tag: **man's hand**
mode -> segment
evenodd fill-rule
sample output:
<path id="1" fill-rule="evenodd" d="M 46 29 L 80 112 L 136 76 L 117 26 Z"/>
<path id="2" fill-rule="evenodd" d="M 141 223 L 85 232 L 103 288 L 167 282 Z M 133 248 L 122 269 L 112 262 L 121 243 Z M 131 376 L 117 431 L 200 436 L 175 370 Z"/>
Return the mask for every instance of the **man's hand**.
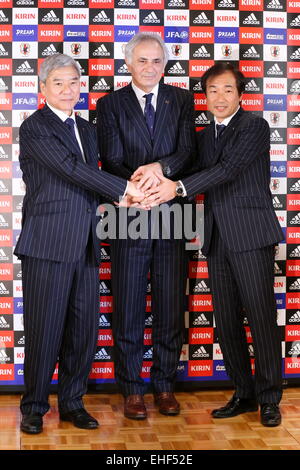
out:
<path id="1" fill-rule="evenodd" d="M 137 189 L 137 183 L 134 183 L 129 181 L 127 186 L 127 190 L 125 196 L 121 199 L 119 203 L 114 203 L 120 207 L 137 207 L 142 209 L 149 210 L 150 208 L 151 207 L 146 204 L 144 204 L 145 199 L 145 195 L 143 191 Z"/>
<path id="2" fill-rule="evenodd" d="M 156 162 L 157 163 L 153 163 L 146 165 L 140 166 L 132 175 L 130 181 L 134 182 L 138 182 L 137 188 L 145 191 L 153 187 L 156 187 L 160 182 L 157 175 L 163 176 L 162 169 L 160 163 Z"/>
<path id="3" fill-rule="evenodd" d="M 155 174 L 159 180 L 159 185 L 150 189 L 145 193 L 147 197 L 143 203 L 151 207 L 161 204 L 170 200 L 176 197 L 176 182 L 170 180 L 159 174 Z"/>

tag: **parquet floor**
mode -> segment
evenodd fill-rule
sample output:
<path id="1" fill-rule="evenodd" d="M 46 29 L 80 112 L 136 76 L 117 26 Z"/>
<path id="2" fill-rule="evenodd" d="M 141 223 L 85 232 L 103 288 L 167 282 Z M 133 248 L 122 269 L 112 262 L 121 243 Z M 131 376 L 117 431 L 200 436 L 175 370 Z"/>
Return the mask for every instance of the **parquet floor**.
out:
<path id="1" fill-rule="evenodd" d="M 180 450 L 300 450 L 300 388 L 289 388 L 284 391 L 281 407 L 283 418 L 283 424 L 276 428 L 266 428 L 260 425 L 258 412 L 250 413 L 226 420 L 213 420 L 210 415 L 211 410 L 224 404 L 233 395 L 231 390 L 200 391 L 188 393 L 176 393 L 181 405 L 181 414 L 176 417 L 165 417 L 159 414 L 153 403 L 152 395 L 146 395 L 145 399 L 149 415 L 146 421 L 136 421 L 123 418 L 123 400 L 120 394 L 90 394 L 86 396 L 85 403 L 88 411 L 100 421 L 99 429 L 90 431 L 80 430 L 65 422 L 59 422 L 57 408 L 56 397 L 51 395 L 51 409 L 44 418 L 44 433 L 34 436 L 20 433 L 19 395 L 0 395 L 0 450 L 155 450 L 175 451 Z"/>

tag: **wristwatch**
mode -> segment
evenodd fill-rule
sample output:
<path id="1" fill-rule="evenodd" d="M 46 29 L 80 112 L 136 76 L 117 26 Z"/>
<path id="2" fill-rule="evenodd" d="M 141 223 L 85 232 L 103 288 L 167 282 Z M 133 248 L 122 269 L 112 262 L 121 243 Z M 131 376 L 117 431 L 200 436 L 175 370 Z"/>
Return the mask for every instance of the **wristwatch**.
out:
<path id="1" fill-rule="evenodd" d="M 182 188 L 182 184 L 179 180 L 177 183 L 176 181 L 176 189 L 175 187 L 176 196 L 182 197 L 184 193 L 183 186 Z"/>

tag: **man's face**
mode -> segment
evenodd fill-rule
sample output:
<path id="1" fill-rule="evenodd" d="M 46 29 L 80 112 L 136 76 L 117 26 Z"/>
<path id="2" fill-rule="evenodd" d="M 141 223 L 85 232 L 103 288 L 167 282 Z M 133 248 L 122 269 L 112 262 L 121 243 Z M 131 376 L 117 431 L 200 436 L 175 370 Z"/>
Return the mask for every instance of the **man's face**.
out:
<path id="1" fill-rule="evenodd" d="M 133 83 L 148 94 L 160 80 L 164 69 L 164 58 L 163 51 L 160 45 L 155 41 L 149 41 L 144 41 L 138 44 L 133 50 L 131 63 L 126 62 L 128 69 L 132 76 Z"/>
<path id="2" fill-rule="evenodd" d="M 238 92 L 236 84 L 236 80 L 234 76 L 230 71 L 227 71 L 216 77 L 212 77 L 207 80 L 206 89 L 207 106 L 209 111 L 216 117 L 218 122 L 222 122 L 226 118 L 235 113 L 240 104 L 241 97 Z"/>
<path id="3" fill-rule="evenodd" d="M 47 78 L 46 83 L 41 82 L 40 85 L 41 91 L 49 104 L 55 108 L 64 112 L 69 115 L 71 115 L 73 109 L 79 100 L 80 92 L 80 78 L 76 69 L 72 66 L 66 66 L 51 71 Z"/>

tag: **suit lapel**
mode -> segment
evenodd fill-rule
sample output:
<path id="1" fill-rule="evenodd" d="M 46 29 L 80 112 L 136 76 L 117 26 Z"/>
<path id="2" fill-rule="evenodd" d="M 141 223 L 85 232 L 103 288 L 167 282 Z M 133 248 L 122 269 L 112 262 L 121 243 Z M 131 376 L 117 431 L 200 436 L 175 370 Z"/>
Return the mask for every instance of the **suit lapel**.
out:
<path id="1" fill-rule="evenodd" d="M 146 147 L 147 151 L 152 153 L 152 144 L 151 139 L 144 116 L 143 115 L 141 107 L 133 90 L 130 84 L 122 89 L 123 93 L 122 100 L 124 104 L 124 108 L 127 114 L 128 118 L 131 122 L 133 127 L 136 129 L 137 133 L 136 133 L 141 139 Z"/>
<path id="2" fill-rule="evenodd" d="M 87 122 L 82 119 L 77 118 L 76 116 L 76 122 L 78 129 L 82 146 L 84 153 L 86 161 L 88 164 L 98 169 L 99 169 L 98 162 L 98 156 L 97 151 L 93 151 L 91 143 L 91 139 L 95 138 L 95 136 L 91 135 L 91 132 L 88 125 L 87 126 Z"/>
<path id="3" fill-rule="evenodd" d="M 79 153 L 78 148 L 72 137 L 71 133 L 67 127 L 57 115 L 46 105 L 41 111 L 43 115 L 47 120 L 52 128 L 53 132 L 58 139 L 61 140 L 65 147 L 69 148 L 75 155 L 82 157 Z"/>

